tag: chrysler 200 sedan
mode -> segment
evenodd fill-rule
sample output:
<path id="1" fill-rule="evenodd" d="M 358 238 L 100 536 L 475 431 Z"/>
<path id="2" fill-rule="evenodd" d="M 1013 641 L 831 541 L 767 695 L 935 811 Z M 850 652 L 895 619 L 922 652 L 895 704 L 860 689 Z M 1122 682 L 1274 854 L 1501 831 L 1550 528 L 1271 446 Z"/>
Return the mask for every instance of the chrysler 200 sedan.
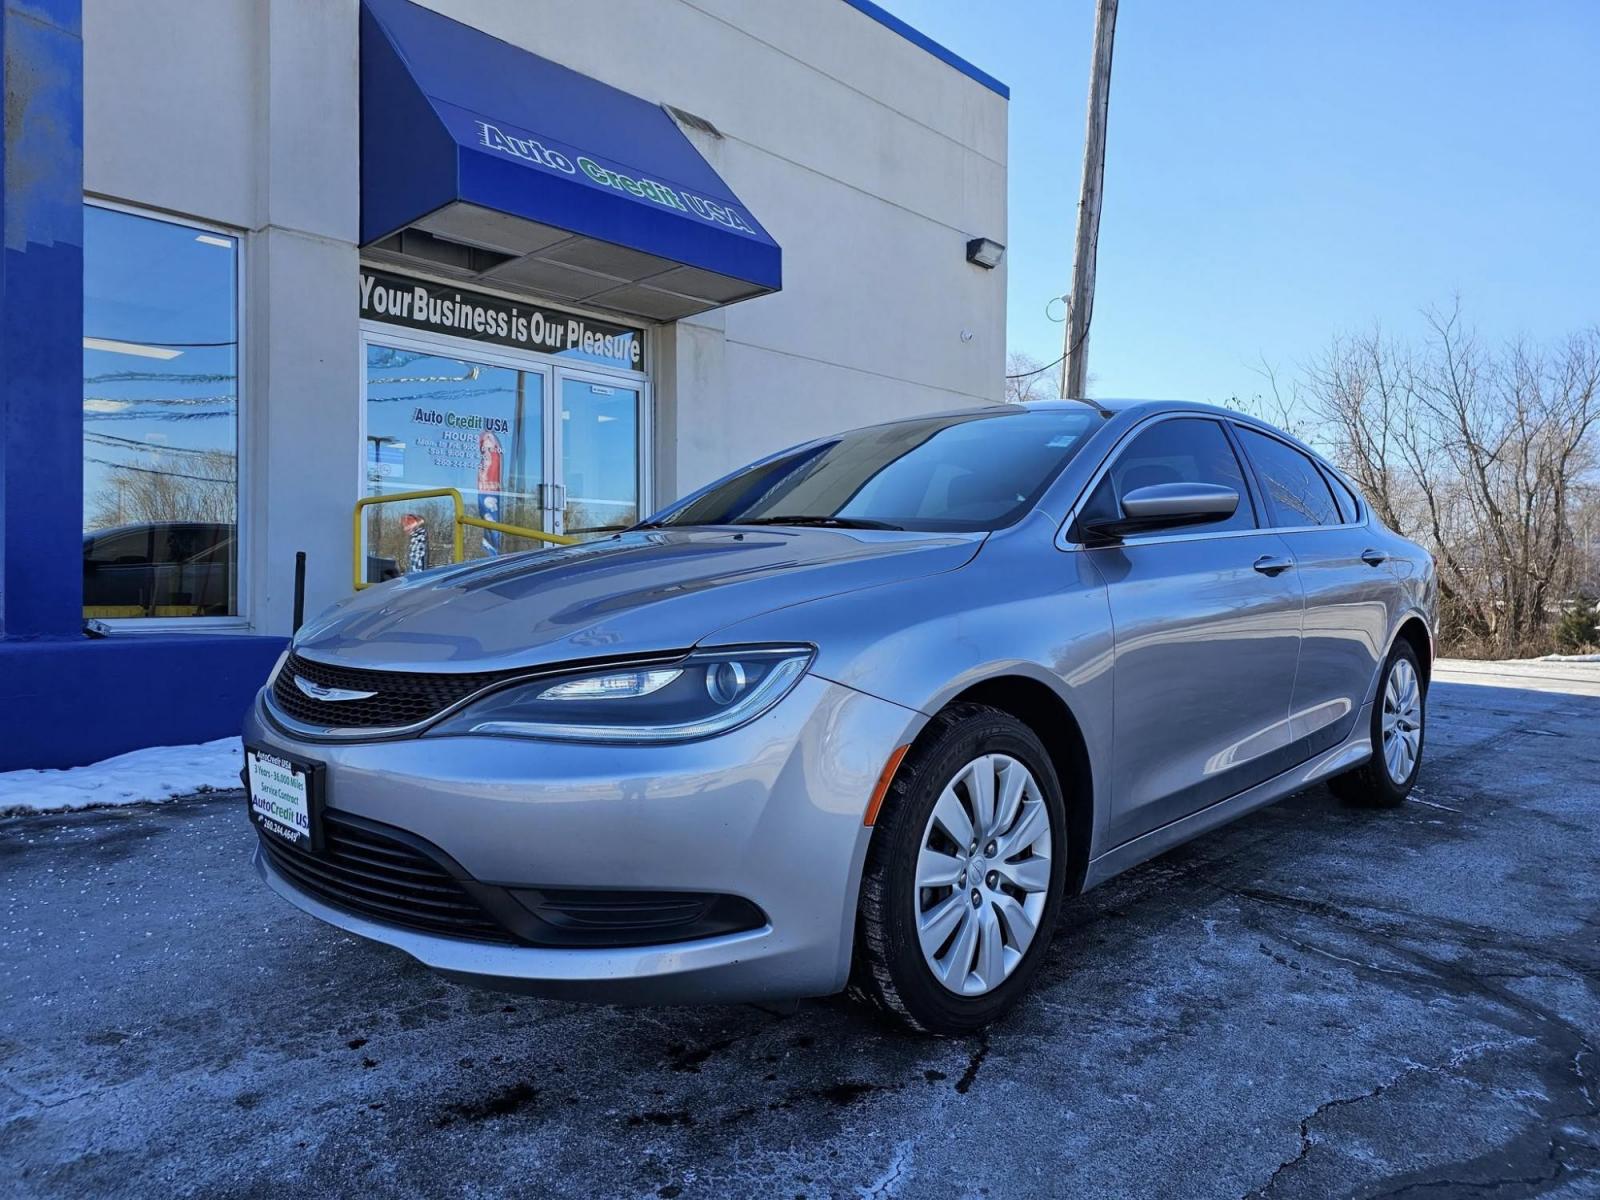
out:
<path id="1" fill-rule="evenodd" d="M 1065 899 L 1190 838 L 1320 780 L 1353 804 L 1396 806 L 1413 786 L 1421 762 L 1436 599 L 1430 556 L 1380 523 L 1348 480 L 1306 447 L 1265 424 L 1221 409 L 1181 404 L 1048 402 L 915 417 L 812 441 L 730 474 L 611 539 L 434 570 L 374 587 L 337 605 L 297 635 L 246 720 L 247 771 L 260 875 L 294 905 L 342 929 L 398 948 L 449 975 L 500 988 L 580 999 L 647 1002 L 773 1000 L 852 990 L 913 1028 L 950 1032 L 982 1026 L 1016 1002 L 1045 956 Z"/>

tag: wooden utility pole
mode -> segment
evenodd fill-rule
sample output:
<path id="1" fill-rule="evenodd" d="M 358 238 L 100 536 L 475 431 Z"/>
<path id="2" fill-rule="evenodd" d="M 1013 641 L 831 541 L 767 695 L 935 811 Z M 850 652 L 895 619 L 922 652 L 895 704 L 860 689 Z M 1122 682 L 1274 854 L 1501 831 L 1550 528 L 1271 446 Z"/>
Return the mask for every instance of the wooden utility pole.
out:
<path id="1" fill-rule="evenodd" d="M 1097 0 L 1097 5 L 1080 198 L 1075 239 L 1072 286 L 1067 301 L 1061 395 L 1065 398 L 1085 397 L 1089 330 L 1093 312 L 1097 246 L 1102 203 L 1107 124 L 1114 32 L 1118 0 Z"/>

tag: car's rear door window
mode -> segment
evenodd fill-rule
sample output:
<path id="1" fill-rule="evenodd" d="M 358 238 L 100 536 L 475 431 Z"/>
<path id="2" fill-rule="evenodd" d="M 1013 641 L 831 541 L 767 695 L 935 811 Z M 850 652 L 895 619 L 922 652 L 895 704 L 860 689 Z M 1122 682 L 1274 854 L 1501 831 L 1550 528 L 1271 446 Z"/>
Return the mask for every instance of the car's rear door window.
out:
<path id="1" fill-rule="evenodd" d="M 1356 496 L 1337 474 L 1330 470 L 1325 469 L 1323 473 L 1333 490 L 1344 523 L 1354 523 L 1360 520 L 1360 505 Z"/>
<path id="2" fill-rule="evenodd" d="M 1316 463 L 1304 453 L 1275 438 L 1246 426 L 1236 426 L 1242 442 L 1262 484 L 1269 516 L 1274 526 L 1290 528 L 1341 524 L 1341 516 L 1330 487 Z"/>

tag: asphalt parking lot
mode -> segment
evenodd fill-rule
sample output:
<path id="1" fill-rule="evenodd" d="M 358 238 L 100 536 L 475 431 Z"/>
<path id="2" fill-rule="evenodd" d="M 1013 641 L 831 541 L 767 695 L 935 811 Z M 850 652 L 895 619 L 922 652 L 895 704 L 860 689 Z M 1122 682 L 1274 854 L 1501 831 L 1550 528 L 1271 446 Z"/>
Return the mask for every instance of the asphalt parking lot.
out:
<path id="1" fill-rule="evenodd" d="M 1600 667 L 1584 670 L 1448 669 L 1432 691 L 1426 768 L 1415 796 L 1398 812 L 1353 811 L 1316 787 L 1149 864 L 1073 903 L 1030 1003 L 987 1035 L 964 1040 L 905 1037 L 841 1001 L 810 1002 L 787 1017 L 751 1008 L 632 1010 L 586 1008 L 472 991 L 300 915 L 261 886 L 248 865 L 252 835 L 236 793 L 135 808 L 0 821 L 0 1192 L 21 1196 L 515 1195 L 609 1197 L 1600 1196 Z"/>

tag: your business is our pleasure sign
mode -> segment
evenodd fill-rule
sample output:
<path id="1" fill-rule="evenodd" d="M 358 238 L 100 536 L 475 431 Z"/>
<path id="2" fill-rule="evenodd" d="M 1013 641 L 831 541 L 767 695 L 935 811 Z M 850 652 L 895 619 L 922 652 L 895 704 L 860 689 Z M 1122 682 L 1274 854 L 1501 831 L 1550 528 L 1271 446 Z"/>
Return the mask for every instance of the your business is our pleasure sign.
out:
<path id="1" fill-rule="evenodd" d="M 635 328 L 546 306 L 362 267 L 360 278 L 360 313 L 363 318 L 568 358 L 639 371 L 646 370 L 644 332 Z"/>

